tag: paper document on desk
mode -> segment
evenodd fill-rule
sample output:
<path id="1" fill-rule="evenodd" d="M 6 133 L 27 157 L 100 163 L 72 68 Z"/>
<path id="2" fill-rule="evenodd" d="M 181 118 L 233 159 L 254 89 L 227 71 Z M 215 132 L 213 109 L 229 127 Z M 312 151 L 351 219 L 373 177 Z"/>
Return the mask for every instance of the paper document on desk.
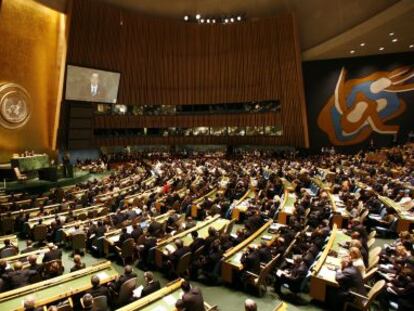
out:
<path id="1" fill-rule="evenodd" d="M 175 300 L 174 296 L 170 295 L 167 296 L 162 299 L 169 305 L 174 306 L 176 302 L 176 298 Z"/>
<path id="2" fill-rule="evenodd" d="M 103 279 L 106 279 L 110 276 L 105 272 L 100 272 L 96 274 L 102 282 Z"/>
<path id="3" fill-rule="evenodd" d="M 328 280 L 335 281 L 336 273 L 336 271 L 334 270 L 328 269 L 327 267 L 323 266 L 320 271 L 318 275 L 320 277 L 326 280 Z"/>
<path id="4" fill-rule="evenodd" d="M 272 240 L 272 236 L 270 235 L 264 235 L 260 238 L 266 241 L 268 241 Z"/>
<path id="5" fill-rule="evenodd" d="M 243 254 L 244 253 L 240 252 L 236 254 L 235 255 L 233 260 L 237 262 L 240 262 L 241 258 Z"/>
<path id="6" fill-rule="evenodd" d="M 165 248 L 170 254 L 174 252 L 175 251 L 175 247 L 173 245 L 169 244 L 165 246 Z"/>
<path id="7" fill-rule="evenodd" d="M 133 297 L 138 298 L 140 298 L 142 293 L 143 287 L 141 284 L 139 287 L 138 287 L 134 290 L 133 291 Z"/>

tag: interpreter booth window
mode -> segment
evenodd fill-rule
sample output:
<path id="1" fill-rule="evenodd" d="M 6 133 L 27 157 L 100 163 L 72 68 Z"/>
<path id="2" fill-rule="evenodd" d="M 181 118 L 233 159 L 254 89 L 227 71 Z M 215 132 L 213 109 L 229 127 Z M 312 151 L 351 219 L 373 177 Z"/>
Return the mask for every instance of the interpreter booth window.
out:
<path id="1" fill-rule="evenodd" d="M 264 134 L 264 130 L 263 127 L 259 127 L 255 126 L 257 127 L 246 127 L 246 136 L 257 136 L 262 135 Z"/>
<path id="2" fill-rule="evenodd" d="M 124 105 L 117 104 L 113 106 L 113 110 L 114 114 L 119 115 L 126 115 L 127 113 L 128 107 L 125 105 Z"/>
<path id="3" fill-rule="evenodd" d="M 245 136 L 246 130 L 245 132 L 245 128 L 239 127 L 228 127 L 228 135 L 231 136 Z"/>
<path id="4" fill-rule="evenodd" d="M 227 134 L 227 128 L 225 127 L 211 127 L 210 130 L 210 135 L 213 136 L 226 136 Z"/>
<path id="5" fill-rule="evenodd" d="M 193 136 L 205 136 L 209 135 L 209 128 L 207 127 L 195 127 L 193 130 Z"/>
<path id="6" fill-rule="evenodd" d="M 96 107 L 96 112 L 99 114 L 109 114 L 111 111 L 111 104 L 97 104 Z"/>
<path id="7" fill-rule="evenodd" d="M 272 136 L 282 136 L 283 134 L 283 130 L 281 126 L 266 126 L 265 129 L 265 135 Z"/>

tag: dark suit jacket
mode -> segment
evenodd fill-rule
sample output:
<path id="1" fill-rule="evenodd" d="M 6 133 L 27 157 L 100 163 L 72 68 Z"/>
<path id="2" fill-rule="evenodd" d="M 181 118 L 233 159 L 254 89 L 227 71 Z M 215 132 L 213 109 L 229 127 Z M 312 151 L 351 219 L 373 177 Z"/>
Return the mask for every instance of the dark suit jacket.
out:
<path id="1" fill-rule="evenodd" d="M 136 273 L 133 273 L 133 272 L 129 274 L 124 274 L 120 276 L 118 280 L 114 283 L 114 287 L 113 288 L 117 291 L 119 291 L 123 283 L 133 278 L 137 277 Z"/>
<path id="2" fill-rule="evenodd" d="M 184 293 L 182 297 L 183 307 L 184 305 L 185 310 L 192 311 L 204 311 L 204 302 L 203 297 L 199 288 L 193 287 L 188 293 Z"/>
<path id="3" fill-rule="evenodd" d="M 87 291 L 90 294 L 94 297 L 103 296 L 109 297 L 110 296 L 108 288 L 104 286 L 99 285 L 99 286 L 91 288 L 91 289 Z"/>
<path id="4" fill-rule="evenodd" d="M 347 291 L 352 290 L 360 294 L 365 295 L 366 295 L 366 289 L 365 289 L 362 276 L 360 272 L 357 268 L 352 265 L 348 266 L 350 267 L 347 267 L 341 271 L 336 272 L 336 281 L 338 282 L 340 289 L 340 291 L 345 292 L 349 292 Z"/>
<path id="5" fill-rule="evenodd" d="M 243 270 L 248 271 L 257 274 L 261 273 L 260 272 L 260 257 L 258 252 L 256 251 L 254 251 L 248 254 L 249 255 L 244 254 L 241 259 L 241 262 L 243 266 Z"/>
<path id="6" fill-rule="evenodd" d="M 185 246 L 181 248 L 176 250 L 176 251 L 169 255 L 169 259 L 173 264 L 175 268 L 179 260 L 182 256 L 190 251 L 189 247 L 185 247 Z"/>
<path id="7" fill-rule="evenodd" d="M 37 272 L 29 270 L 21 270 L 17 271 L 13 271 L 9 273 L 8 272 L 7 279 L 10 283 L 10 287 L 14 289 L 18 288 L 23 287 L 30 284 L 30 277 L 35 274 L 37 273 Z"/>
<path id="8" fill-rule="evenodd" d="M 160 289 L 161 287 L 159 281 L 152 281 L 154 282 L 150 283 L 144 287 L 141 294 L 141 298 L 147 296 L 152 293 Z"/>
<path id="9" fill-rule="evenodd" d="M 122 245 L 123 242 L 132 237 L 131 236 L 129 233 L 121 233 L 119 237 L 118 244 L 121 245 Z"/>
<path id="10" fill-rule="evenodd" d="M 62 251 L 59 249 L 54 249 L 50 251 L 49 251 L 46 253 L 45 253 L 42 261 L 43 263 L 48 262 L 54 260 L 60 260 L 62 257 Z"/>

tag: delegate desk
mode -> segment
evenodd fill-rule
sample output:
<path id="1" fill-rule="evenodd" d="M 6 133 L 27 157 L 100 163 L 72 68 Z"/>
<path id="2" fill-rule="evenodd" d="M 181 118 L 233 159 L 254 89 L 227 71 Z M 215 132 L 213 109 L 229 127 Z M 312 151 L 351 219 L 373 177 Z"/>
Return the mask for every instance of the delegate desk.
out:
<path id="1" fill-rule="evenodd" d="M 108 256 L 111 250 L 119 240 L 120 235 L 122 231 L 122 228 L 118 228 L 105 233 L 103 243 L 103 253 L 107 256 Z M 168 212 L 158 216 L 153 219 L 154 220 L 162 224 L 166 223 L 171 213 L 170 211 Z M 139 221 L 141 226 L 141 228 L 146 229 L 146 227 L 149 223 L 149 219 L 148 218 L 146 219 L 142 219 Z M 133 229 L 131 224 L 130 225 L 126 227 L 128 233 L 131 233 Z"/>
<path id="2" fill-rule="evenodd" d="M 221 268 L 222 276 L 223 281 L 227 283 L 232 283 L 233 279 L 233 272 L 236 273 L 240 272 L 243 268 L 243 265 L 241 263 L 241 259 L 244 252 L 248 246 L 259 246 L 262 241 L 266 241 L 267 245 L 271 246 L 278 236 L 278 234 L 269 232 L 269 230 L 274 220 L 270 220 L 265 224 L 252 235 L 242 242 L 226 251 L 223 256 Z"/>
<path id="3" fill-rule="evenodd" d="M 147 296 L 137 300 L 121 308 L 117 309 L 117 311 L 173 311 L 177 310 L 175 306 L 176 301 L 182 297 L 183 293 L 181 289 L 181 285 L 184 280 L 182 279 L 178 279 L 168 284 L 164 287 L 157 291 Z M 204 303 L 204 308 L 206 311 L 214 309 L 205 302 Z"/>
<path id="4" fill-rule="evenodd" d="M 27 268 L 29 266 L 28 259 L 29 256 L 36 255 L 37 257 L 37 263 L 41 265 L 43 258 L 44 254 L 49 251 L 49 247 L 38 248 L 37 250 L 25 253 L 21 253 L 17 255 L 3 258 L 7 263 L 10 268 L 12 267 L 15 262 L 19 261 L 23 263 L 23 268 Z"/>
<path id="5" fill-rule="evenodd" d="M 314 299 L 324 302 L 326 298 L 327 287 L 338 287 L 338 284 L 335 279 L 336 275 L 335 269 L 339 269 L 341 266 L 341 258 L 348 255 L 347 249 L 342 248 L 341 244 L 351 241 L 351 237 L 347 235 L 342 231 L 338 230 L 335 223 L 328 241 L 322 254 L 315 264 L 312 272 L 310 286 L 310 296 Z"/>
<path id="6" fill-rule="evenodd" d="M 396 211 L 398 216 L 398 220 L 396 229 L 397 233 L 399 233 L 405 231 L 409 231 L 410 229 L 414 224 L 414 214 L 413 212 L 405 211 L 398 203 L 387 197 L 382 196 L 378 195 L 379 200 L 384 204 L 389 207 L 390 207 Z"/>
<path id="7" fill-rule="evenodd" d="M 181 289 L 181 285 L 184 279 L 179 279 L 168 284 L 164 287 L 157 291 L 147 296 L 137 300 L 117 310 L 118 311 L 133 311 L 137 310 L 144 311 L 171 311 L 175 310 L 175 304 L 178 299 L 180 299 L 183 293 Z"/>
<path id="8" fill-rule="evenodd" d="M 250 199 L 252 199 L 256 197 L 256 192 L 255 188 L 249 188 L 242 198 L 238 201 L 237 202 L 232 210 L 232 213 L 231 218 L 233 219 L 237 219 L 235 220 L 239 222 L 241 214 L 245 214 L 248 210 L 249 204 Z"/>
<path id="9" fill-rule="evenodd" d="M 16 167 L 22 172 L 32 171 L 39 170 L 39 169 L 49 167 L 49 156 L 46 154 L 39 155 L 41 154 L 37 155 L 22 157 L 15 157 L 10 160 L 11 165 L 13 168 Z"/>
<path id="10" fill-rule="evenodd" d="M 295 204 L 297 200 L 297 197 L 294 191 L 295 187 L 292 183 L 288 182 L 286 179 L 282 178 L 283 185 L 284 189 L 283 201 L 281 205 L 280 211 L 278 215 L 278 223 L 285 224 L 287 224 L 288 218 L 290 216 L 294 214 L 295 210 Z"/>
<path id="11" fill-rule="evenodd" d="M 99 214 L 103 212 L 108 210 L 107 207 L 106 207 L 101 204 L 97 204 L 99 205 L 88 206 L 90 207 L 80 208 L 76 209 L 46 216 L 33 218 L 28 220 L 25 224 L 25 232 L 31 232 L 29 231 L 33 229 L 33 227 L 39 223 L 39 220 L 42 220 L 42 224 L 49 225 L 58 217 L 59 217 L 64 223 L 69 212 L 72 212 L 73 217 L 77 217 L 83 214 L 87 217 L 88 213 L 90 213 L 95 212 Z"/>
<path id="12" fill-rule="evenodd" d="M 2 293 L 0 295 L 0 310 L 15 311 L 24 311 L 23 302 L 25 297 L 32 295 L 35 297 L 36 307 L 42 306 L 48 304 L 61 300 L 86 291 L 91 288 L 91 276 L 96 274 L 100 277 L 101 285 L 113 281 L 119 275 L 108 260 L 94 265 L 78 271 L 66 274 L 50 279 Z"/>
<path id="13" fill-rule="evenodd" d="M 155 262 L 157 266 L 161 268 L 163 265 L 163 256 L 167 255 L 167 251 L 166 247 L 172 250 L 173 249 L 175 250 L 174 240 L 180 238 L 183 242 L 184 246 L 189 246 L 193 241 L 191 236 L 191 232 L 197 231 L 199 237 L 205 239 L 208 235 L 208 229 L 211 227 L 215 228 L 218 231 L 224 230 L 226 226 L 230 221 L 226 219 L 221 219 L 218 214 L 210 219 L 199 222 L 196 226 L 183 232 L 177 234 L 165 240 L 160 242 L 156 247 L 155 252 Z"/>

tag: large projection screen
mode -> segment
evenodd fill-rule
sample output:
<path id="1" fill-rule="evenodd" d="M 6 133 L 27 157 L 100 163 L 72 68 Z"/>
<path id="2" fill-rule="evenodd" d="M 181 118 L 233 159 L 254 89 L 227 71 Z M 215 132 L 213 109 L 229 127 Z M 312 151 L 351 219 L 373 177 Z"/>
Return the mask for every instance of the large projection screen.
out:
<path id="1" fill-rule="evenodd" d="M 68 65 L 67 67 L 66 86 L 65 99 L 69 100 L 93 102 L 108 103 L 116 103 L 120 77 L 120 73 L 112 72 L 90 68 Z"/>

